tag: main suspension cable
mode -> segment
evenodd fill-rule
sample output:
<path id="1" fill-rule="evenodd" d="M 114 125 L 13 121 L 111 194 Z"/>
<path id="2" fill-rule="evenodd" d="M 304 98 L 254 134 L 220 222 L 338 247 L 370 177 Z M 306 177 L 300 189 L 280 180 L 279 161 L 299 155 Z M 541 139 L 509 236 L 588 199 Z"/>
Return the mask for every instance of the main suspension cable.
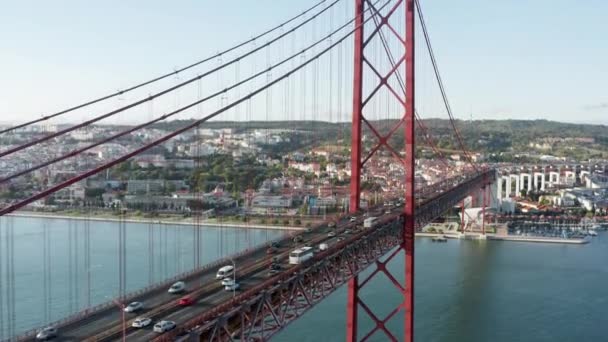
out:
<path id="1" fill-rule="evenodd" d="M 271 33 L 279 29 L 304 16 L 308 13 L 327 1 L 328 0 L 321 0 L 321 1 L 297 15 L 249 39 L 217 53 L 214 55 L 195 62 L 181 68 L 127 88 L 80 104 L 43 117 L 0 130 L 0 134 L 2 134 L 48 120 L 89 106 L 115 97 L 154 83 L 185 71 L 212 60 L 220 56 L 238 49 Z"/>
<path id="2" fill-rule="evenodd" d="M 341 0 L 336 0 L 322 10 L 291 29 L 262 45 L 253 49 L 248 52 L 202 74 L 187 80 L 176 85 L 125 106 L 107 113 L 94 117 L 94 118 L 43 137 L 15 147 L 4 151 L 0 152 L 0 157 L 6 156 L 48 140 L 52 139 L 102 120 L 108 118 L 124 111 L 130 109 L 154 99 L 172 92 L 229 66 L 269 46 L 288 35 L 294 32 L 326 11 Z"/>
<path id="3" fill-rule="evenodd" d="M 181 108 L 165 114 L 157 118 L 135 126 L 83 147 L 72 151 L 66 154 L 44 162 L 18 172 L 12 174 L 4 178 L 0 178 L 0 184 L 50 165 L 77 155 L 88 150 L 144 128 L 158 122 L 162 121 L 183 111 Z M 238 82 L 196 101 L 197 106 L 198 105 L 214 98 L 266 74 L 269 70 L 274 69 L 286 63 L 295 59 L 302 54 L 314 48 L 353 23 L 355 19 L 351 19 L 328 34 L 302 49 L 294 53 L 290 56 Z"/>
<path id="4" fill-rule="evenodd" d="M 476 164 L 474 163 L 470 154 L 466 148 L 460 133 L 455 123 L 455 120 L 447 96 L 441 77 L 432 47 L 429 36 L 420 5 L 419 1 L 415 0 L 416 7 L 421 26 L 431 61 L 443 100 L 445 106 L 449 116 L 452 127 L 456 135 L 459 144 L 465 157 L 475 170 L 479 171 Z"/>
<path id="5" fill-rule="evenodd" d="M 311 58 L 305 61 L 296 67 L 264 85 L 245 96 L 217 110 L 198 120 L 145 145 L 109 162 L 53 186 L 39 193 L 4 208 L 0 209 L 0 216 L 3 216 L 51 194 L 86 178 L 108 169 L 168 140 L 193 128 L 197 127 L 201 124 L 242 103 L 256 96 L 272 86 L 280 82 L 322 56 L 333 48 L 348 38 L 361 26 L 366 25 L 367 19 L 354 28 L 344 36 L 321 51 Z M 203 101 L 199 100 L 179 109 L 181 111 L 194 107 Z M 388 0 L 382 7 L 387 5 L 393 0 Z"/>

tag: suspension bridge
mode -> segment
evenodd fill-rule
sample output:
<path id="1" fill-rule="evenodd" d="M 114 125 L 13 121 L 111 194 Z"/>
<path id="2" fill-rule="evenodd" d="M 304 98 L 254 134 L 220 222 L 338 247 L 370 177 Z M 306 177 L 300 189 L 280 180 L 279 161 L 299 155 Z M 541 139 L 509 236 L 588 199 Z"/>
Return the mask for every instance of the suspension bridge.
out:
<path id="1" fill-rule="evenodd" d="M 202 341 L 261 341 L 269 339 L 341 286 L 347 285 L 348 297 L 345 307 L 347 341 L 364 341 L 379 335 L 388 340 L 414 341 L 414 232 L 443 215 L 470 196 L 481 199 L 484 210 L 494 193 L 489 190 L 496 180 L 496 171 L 474 161 L 458 129 L 439 70 L 420 2 L 413 0 L 323 0 L 262 33 L 201 60 L 115 92 L 0 130 L 0 136 L 9 139 L 28 128 L 68 118 L 80 123 L 61 126 L 15 143 L 0 152 L 3 161 L 55 147 L 53 155 L 41 156 L 40 161 L 0 175 L 2 188 L 14 187 L 22 196 L 3 203 L 0 212 L 4 220 L 1 231 L 0 279 L 0 337 L 9 340 L 33 340 L 43 326 L 57 327 L 59 340 L 72 341 L 172 341 L 179 336 Z M 200 221 L 192 233 L 194 260 L 191 267 L 153 282 L 159 241 L 151 232 L 147 246 L 140 246 L 149 257 L 150 285 L 128 292 L 127 222 L 124 218 L 117 224 L 117 290 L 112 299 L 94 304 L 91 299 L 91 245 L 95 244 L 88 226 L 83 233 L 70 229 L 70 294 L 81 299 L 63 319 L 52 319 L 52 258 L 48 227 L 43 230 L 43 266 L 44 320 L 27 332 L 16 328 L 15 271 L 13 235 L 20 228 L 11 223 L 11 215 L 84 181 L 106 175 L 136 157 L 197 132 L 213 123 L 213 119 L 242 123 L 250 129 L 277 121 L 288 121 L 293 133 L 303 121 L 350 122 L 342 127 L 337 138 L 349 146 L 350 156 L 347 212 L 317 222 L 308 229 L 274 239 L 275 254 L 267 254 L 268 241 L 205 264 L 201 263 L 201 246 L 205 238 Z M 363 206 L 363 184 L 386 159 L 393 159 L 400 179 L 391 183 L 390 197 L 397 202 L 389 206 Z M 386 317 L 379 316 L 366 301 L 361 291 L 373 277 L 386 276 L 403 296 Z M 421 114 L 434 114 L 441 110 L 448 114 L 453 141 L 463 159 L 459 166 L 449 161 L 435 141 Z M 108 159 L 90 157 L 101 148 L 154 127 L 170 119 L 178 119 L 170 132 L 141 140 L 139 144 Z M 126 316 L 115 308 L 137 300 L 146 304 L 144 315 L 155 321 L 172 320 L 178 328 L 163 334 L 131 327 L 135 316 Z M 417 139 L 445 168 L 438 180 L 424 183 L 417 179 Z M 92 133 L 97 125 L 138 119 L 137 124 L 123 125 L 108 136 L 94 136 L 69 151 L 58 146 L 62 138 L 79 132 Z M 43 187 L 20 192 L 18 188 L 32 178 L 70 161 L 79 160 L 82 170 L 46 180 Z M 237 264 L 236 276 L 242 288 L 238 293 L 227 292 L 214 276 L 219 266 Z M 295 240 L 299 246 L 328 245 L 303 264 L 291 265 L 287 261 Z M 181 306 L 166 289 L 178 279 L 189 284 L 188 295 L 197 305 Z M 399 280 L 385 266 L 395 258 L 404 258 L 405 279 Z M 417 73 L 437 88 L 424 96 L 416 95 Z M 403 335 L 390 330 L 386 324 L 397 316 L 402 317 Z M 326 145 L 314 132 L 307 132 L 307 148 Z M 375 323 L 371 331 L 364 331 L 358 321 L 365 314 Z M 362 225 L 368 215 L 379 218 L 370 228 Z M 196 171 L 209 167 L 203 158 L 196 158 Z M 269 267 L 279 262 L 283 266 L 269 275 Z M 374 271 L 362 279 L 359 274 L 370 267 Z M 252 146 L 252 141 L 240 141 L 243 146 Z M 415 56 L 418 44 L 424 53 Z M 84 262 L 84 272 L 75 271 Z M 316 128 L 323 131 L 322 122 Z"/>

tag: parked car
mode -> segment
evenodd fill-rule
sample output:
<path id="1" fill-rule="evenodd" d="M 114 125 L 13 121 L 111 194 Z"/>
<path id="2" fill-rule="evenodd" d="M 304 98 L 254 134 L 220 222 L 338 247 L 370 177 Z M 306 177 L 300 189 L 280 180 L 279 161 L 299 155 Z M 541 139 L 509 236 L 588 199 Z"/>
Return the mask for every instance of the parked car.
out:
<path id="1" fill-rule="evenodd" d="M 174 294 L 180 293 L 186 290 L 186 286 L 185 282 L 181 281 L 178 281 L 171 286 L 168 291 L 169 293 Z"/>
<path id="2" fill-rule="evenodd" d="M 180 298 L 178 302 L 178 305 L 183 306 L 189 306 L 194 304 L 194 300 L 189 296 L 185 296 L 185 297 Z"/>
<path id="3" fill-rule="evenodd" d="M 124 309 L 125 312 L 130 313 L 143 309 L 143 303 L 141 302 L 136 302 L 133 302 L 126 306 Z"/>
<path id="4" fill-rule="evenodd" d="M 135 319 L 132 324 L 132 327 L 137 328 L 143 328 L 148 326 L 152 323 L 152 319 L 147 317 L 139 317 Z"/>
<path id="5" fill-rule="evenodd" d="M 176 323 L 172 321 L 168 321 L 162 320 L 164 321 L 159 322 L 154 325 L 153 331 L 157 333 L 163 333 L 167 331 L 169 331 L 175 328 L 176 327 Z"/>
<path id="6" fill-rule="evenodd" d="M 40 330 L 36 336 L 37 341 L 38 340 L 48 340 L 52 339 L 56 337 L 58 333 L 57 328 L 50 326 Z"/>

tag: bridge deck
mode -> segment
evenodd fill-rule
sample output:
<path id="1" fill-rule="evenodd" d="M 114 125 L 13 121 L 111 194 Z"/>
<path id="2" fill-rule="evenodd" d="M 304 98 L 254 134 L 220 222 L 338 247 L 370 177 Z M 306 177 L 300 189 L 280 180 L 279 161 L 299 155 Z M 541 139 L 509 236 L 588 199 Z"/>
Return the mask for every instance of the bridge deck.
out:
<path id="1" fill-rule="evenodd" d="M 232 292 L 226 292 L 215 278 L 215 274 L 221 263 L 194 273 L 184 279 L 189 286 L 188 294 L 195 298 L 195 305 L 184 307 L 177 305 L 177 300 L 183 295 L 172 295 L 167 293 L 167 286 L 159 287 L 133 298 L 144 303 L 146 309 L 135 314 L 127 314 L 127 340 L 132 341 L 148 341 L 153 339 L 168 340 L 179 332 L 205 321 L 211 321 L 231 310 L 237 304 L 254 297 L 260 290 L 260 286 L 264 287 L 275 286 L 277 281 L 283 282 L 297 272 L 303 274 L 311 270 L 303 270 L 301 265 L 289 265 L 287 261 L 288 253 L 295 247 L 290 237 L 282 239 L 277 254 L 267 256 L 265 246 L 252 250 L 237 258 L 237 280 L 241 285 L 240 294 L 234 300 Z M 322 242 L 327 243 L 331 248 L 327 251 L 316 255 L 315 260 L 321 257 L 331 258 L 343 252 L 348 246 L 363 240 L 377 241 L 371 238 L 382 229 L 395 228 L 391 224 L 401 216 L 401 208 L 393 208 L 391 214 L 383 213 L 384 209 L 369 214 L 373 216 L 383 215 L 383 220 L 372 229 L 356 229 L 356 225 L 361 227 L 364 217 L 360 215 L 355 223 L 343 218 L 339 221 L 335 229 L 339 236 L 329 237 L 326 225 L 322 225 L 309 232 L 301 232 L 302 240 L 298 245 L 318 246 Z M 493 171 L 487 171 L 491 173 L 491 178 L 479 174 L 469 178 L 462 177 L 457 180 L 452 179 L 423 189 L 419 193 L 416 225 L 420 226 L 439 216 L 465 196 L 474 188 L 479 188 L 483 183 L 493 178 Z M 65 341 L 110 341 L 119 340 L 122 336 L 121 314 L 116 306 L 111 306 L 75 321 L 60 328 L 60 340 Z M 154 322 L 162 320 L 174 320 L 179 328 L 175 332 L 159 335 L 152 332 L 152 327 L 141 329 L 130 328 L 132 321 L 139 316 L 151 317 Z M 375 256 L 368 261 L 373 261 L 398 244 L 398 239 L 390 239 L 390 243 L 386 242 L 386 236 L 381 234 L 382 245 L 373 245 Z M 279 257 L 284 270 L 277 275 L 269 276 L 268 268 L 274 255 Z M 333 286 L 321 290 L 331 292 L 344 281 L 361 270 L 357 268 L 346 271 L 342 281 L 335 280 Z M 199 328 L 197 334 L 209 333 L 210 324 L 205 332 Z M 369 265 L 359 260 L 361 267 Z M 344 230 L 352 230 L 351 234 L 346 234 Z M 232 331 L 242 331 L 235 327 Z M 350 258 L 359 258 L 356 254 Z"/>

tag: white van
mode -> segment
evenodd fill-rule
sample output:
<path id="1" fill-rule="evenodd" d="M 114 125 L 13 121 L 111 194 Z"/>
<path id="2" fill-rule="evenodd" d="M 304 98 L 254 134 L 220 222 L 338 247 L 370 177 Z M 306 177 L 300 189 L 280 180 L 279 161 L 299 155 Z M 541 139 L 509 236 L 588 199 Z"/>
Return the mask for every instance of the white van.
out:
<path id="1" fill-rule="evenodd" d="M 231 276 L 234 272 L 234 267 L 231 265 L 226 265 L 228 266 L 221 267 L 218 271 L 216 275 L 216 279 L 222 279 Z"/>
<path id="2" fill-rule="evenodd" d="M 289 263 L 292 264 L 299 264 L 304 262 L 308 260 L 313 257 L 314 252 L 312 247 L 306 246 L 299 248 L 292 251 L 289 256 Z"/>
<path id="3" fill-rule="evenodd" d="M 175 294 L 183 292 L 186 288 L 186 286 L 185 282 L 181 281 L 179 281 L 175 283 L 169 288 L 168 292 L 172 294 Z"/>

